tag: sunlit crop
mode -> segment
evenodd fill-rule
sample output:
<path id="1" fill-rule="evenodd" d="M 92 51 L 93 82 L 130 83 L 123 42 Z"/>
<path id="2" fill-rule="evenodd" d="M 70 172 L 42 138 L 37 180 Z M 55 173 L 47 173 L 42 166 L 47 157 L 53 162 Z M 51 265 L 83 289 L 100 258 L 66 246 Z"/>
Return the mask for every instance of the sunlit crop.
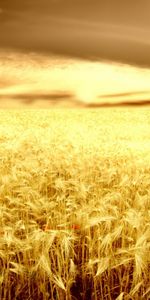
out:
<path id="1" fill-rule="evenodd" d="M 81 110 L 76 109 L 34 110 L 0 110 L 0 117 L 0 262 L 0 300 L 30 300 L 34 299 L 53 300 L 93 300 L 150 299 L 150 293 L 150 153 L 150 109 L 119 109 Z"/>

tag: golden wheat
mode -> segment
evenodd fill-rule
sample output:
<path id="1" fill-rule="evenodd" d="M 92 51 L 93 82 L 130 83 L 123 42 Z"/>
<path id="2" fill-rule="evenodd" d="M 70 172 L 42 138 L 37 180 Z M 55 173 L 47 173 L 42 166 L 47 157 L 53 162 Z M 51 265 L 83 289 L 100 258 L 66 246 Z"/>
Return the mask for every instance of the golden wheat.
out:
<path id="1" fill-rule="evenodd" d="M 150 259 L 150 163 L 149 156 L 150 142 L 149 138 L 150 126 L 150 109 L 130 109 L 76 110 L 64 109 L 48 110 L 0 110 L 0 244 L 0 299 L 7 300 L 52 299 L 82 300 L 129 299 L 150 299 L 149 281 Z"/>

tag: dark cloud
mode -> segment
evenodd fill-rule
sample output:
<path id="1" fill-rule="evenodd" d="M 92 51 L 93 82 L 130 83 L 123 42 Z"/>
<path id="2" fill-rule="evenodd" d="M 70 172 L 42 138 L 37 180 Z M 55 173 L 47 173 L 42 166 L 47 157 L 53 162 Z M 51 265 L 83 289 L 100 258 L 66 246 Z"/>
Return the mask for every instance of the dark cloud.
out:
<path id="1" fill-rule="evenodd" d="M 118 93 L 117 93 L 105 95 L 100 95 L 99 98 L 115 98 L 120 97 L 118 98 L 123 97 L 135 96 L 139 95 L 150 94 L 150 91 L 138 91 L 140 92 L 135 91 L 133 92 Z"/>
<path id="2" fill-rule="evenodd" d="M 89 103 L 84 106 L 87 108 L 101 108 L 105 107 L 103 108 L 116 107 L 123 107 L 128 106 L 132 107 L 141 106 L 150 106 L 150 100 L 131 101 L 131 100 L 129 101 L 125 101 L 117 102 L 107 103 L 109 102 L 105 103 L 104 102 L 102 103 Z"/>
<path id="3" fill-rule="evenodd" d="M 44 53 L 52 53 L 85 58 L 90 59 L 101 59 L 118 61 L 141 66 L 150 66 L 150 9 L 150 0 L 128 0 L 124 1 L 116 0 L 111 1 L 105 0 L 35 0 L 1 0 L 0 6 L 2 10 L 0 17 L 0 46 L 4 48 L 18 49 L 24 51 L 36 51 Z"/>
<path id="4" fill-rule="evenodd" d="M 58 102 L 65 100 L 72 100 L 74 97 L 74 95 L 68 92 L 55 92 L 53 93 L 46 93 L 48 94 L 41 93 L 43 94 L 37 93 L 24 93 L 18 94 L 20 93 L 14 94 L 15 93 L 11 94 L 0 94 L 0 100 L 10 99 L 15 100 L 23 101 L 24 103 L 31 104 L 39 99 L 47 101 L 53 102 L 57 101 Z"/>
<path id="5" fill-rule="evenodd" d="M 135 100 L 111 102 L 94 102 L 86 103 L 77 99 L 76 98 L 75 94 L 72 94 L 68 92 L 54 92 L 52 93 L 43 94 L 37 93 L 27 93 L 7 94 L 0 94 L 0 106 L 1 108 L 1 104 L 5 102 L 5 100 L 9 101 L 9 106 L 14 103 L 13 100 L 17 104 L 22 103 L 30 107 L 31 106 L 35 104 L 40 100 L 44 104 L 42 104 L 44 108 L 45 103 L 50 107 L 56 106 L 61 104 L 69 107 L 88 108 L 100 108 L 119 107 L 123 107 L 128 106 L 132 107 L 141 106 L 149 106 L 150 104 L 150 100 Z M 139 93 L 120 93 L 122 94 L 117 94 L 120 95 L 135 95 Z M 142 94 L 142 92 L 140 93 L 138 94 Z M 111 96 L 115 96 L 117 95 L 113 95 Z"/>
<path id="6" fill-rule="evenodd" d="M 85 106 L 83 102 L 76 99 L 75 95 L 68 92 L 69 93 L 57 92 L 59 93 L 55 92 L 53 93 L 49 93 L 45 94 L 35 93 L 29 94 L 31 93 L 17 94 L 0 94 L 0 108 L 3 107 L 7 107 L 9 104 L 9 108 L 14 107 L 19 107 L 23 106 L 31 108 L 37 106 L 40 102 L 40 107 L 51 107 L 61 107 L 59 106 L 65 107 L 69 107 L 73 108 L 77 107 L 80 108 L 84 108 Z"/>

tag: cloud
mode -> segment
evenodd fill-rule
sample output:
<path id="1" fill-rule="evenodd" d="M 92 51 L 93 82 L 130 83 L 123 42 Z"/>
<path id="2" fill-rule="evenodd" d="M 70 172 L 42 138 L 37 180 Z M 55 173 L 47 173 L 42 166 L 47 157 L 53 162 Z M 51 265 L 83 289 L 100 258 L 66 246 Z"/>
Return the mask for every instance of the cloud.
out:
<path id="1" fill-rule="evenodd" d="M 120 93 L 116 93 L 105 95 L 100 95 L 99 98 L 108 98 L 106 99 L 114 98 L 118 98 L 127 97 L 141 95 L 150 94 L 150 91 L 135 91 L 133 92 L 128 92 Z"/>
<path id="2" fill-rule="evenodd" d="M 13 3 L 9 0 L 2 0 L 2 7 L 5 11 L 2 22 L 0 20 L 0 41 L 1 47 L 6 48 L 18 49 L 24 51 L 31 51 L 46 53 L 51 53 L 77 57 L 93 60 L 108 60 L 122 62 L 142 66 L 150 67 L 150 45 L 149 41 L 150 37 L 149 28 L 150 27 L 148 13 L 150 6 L 149 1 L 145 0 L 134 1 L 125 1 L 120 3 L 120 0 L 109 1 L 69 0 L 51 1 L 45 0 L 41 2 L 37 0 L 25 1 L 14 0 Z"/>
<path id="3" fill-rule="evenodd" d="M 0 94 L 0 107 L 6 108 L 5 107 L 5 100 L 6 102 L 6 107 L 11 107 L 15 106 L 22 107 L 20 106 L 24 105 L 27 107 L 38 107 L 40 103 L 40 108 L 45 107 L 49 108 L 54 107 L 72 107 L 85 108 L 83 109 L 90 108 L 94 108 L 98 109 L 103 108 L 120 107 L 124 107 L 128 106 L 132 107 L 141 106 L 150 106 L 150 99 L 148 100 L 136 100 L 132 101 L 132 100 L 113 102 L 92 102 L 86 103 L 77 99 L 76 99 L 75 95 L 68 92 L 52 92 L 54 93 L 49 93 L 45 94 L 35 93 L 10 94 Z M 131 93 L 124 93 L 127 94 L 133 94 Z"/>
<path id="4" fill-rule="evenodd" d="M 64 100 L 72 100 L 74 97 L 74 95 L 68 92 L 56 92 L 52 93 L 41 93 L 43 94 L 37 93 L 24 93 L 18 94 L 20 93 L 14 94 L 14 93 L 12 94 L 8 93 L 4 94 L 0 94 L 0 100 L 4 100 L 9 98 L 9 99 L 21 101 L 25 102 L 27 104 L 31 104 L 39 99 L 44 101 L 55 102 L 60 102 Z"/>
<path id="5" fill-rule="evenodd" d="M 132 107 L 143 106 L 150 106 L 150 100 L 143 100 L 137 101 L 133 101 L 129 100 L 131 101 L 123 101 L 112 103 L 114 102 L 108 103 L 89 103 L 84 106 L 87 108 L 102 108 L 119 107 L 123 107 L 128 106 Z"/>

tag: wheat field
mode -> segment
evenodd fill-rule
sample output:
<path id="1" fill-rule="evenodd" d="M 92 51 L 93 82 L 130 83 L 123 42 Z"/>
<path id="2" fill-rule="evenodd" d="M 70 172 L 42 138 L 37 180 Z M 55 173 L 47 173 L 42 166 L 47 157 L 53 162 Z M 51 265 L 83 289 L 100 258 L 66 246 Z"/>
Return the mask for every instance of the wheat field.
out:
<path id="1" fill-rule="evenodd" d="M 150 108 L 117 108 L 113 109 L 45 109 L 0 110 L 0 241 L 0 300 L 75 300 L 150 299 L 150 151 Z"/>

